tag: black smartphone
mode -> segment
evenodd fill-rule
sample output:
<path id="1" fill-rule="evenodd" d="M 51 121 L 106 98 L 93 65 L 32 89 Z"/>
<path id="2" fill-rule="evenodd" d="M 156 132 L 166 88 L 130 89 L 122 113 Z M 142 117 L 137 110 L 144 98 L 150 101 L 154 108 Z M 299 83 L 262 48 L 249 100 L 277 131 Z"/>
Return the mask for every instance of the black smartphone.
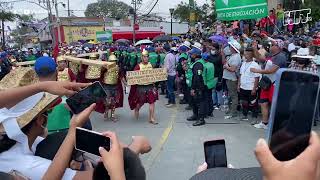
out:
<path id="1" fill-rule="evenodd" d="M 94 103 L 106 101 L 105 100 L 107 96 L 107 95 L 100 82 L 94 82 L 93 84 L 75 94 L 67 99 L 66 101 L 71 110 L 74 114 L 77 114 L 81 112 Z"/>
<path id="2" fill-rule="evenodd" d="M 99 147 L 103 147 L 104 148 L 108 151 L 110 150 L 110 138 L 106 137 L 101 134 L 97 132 L 88 130 L 83 128 L 76 128 L 76 142 L 75 149 L 79 151 L 89 153 L 95 155 L 100 156 L 99 149 Z"/>
<path id="3" fill-rule="evenodd" d="M 268 139 L 270 148 L 275 158 L 281 161 L 287 161 L 296 158 L 301 153 L 302 153 L 309 144 L 309 140 L 312 127 L 317 106 L 319 86 L 319 76 L 311 73 L 286 69 L 279 69 L 276 75 L 276 82 L 271 109 L 269 123 Z"/>
<path id="4" fill-rule="evenodd" d="M 204 146 L 205 160 L 208 166 L 208 169 L 212 168 L 221 167 L 227 167 L 227 160 L 226 151 L 225 140 L 214 140 L 212 141 L 208 141 L 204 142 Z"/>

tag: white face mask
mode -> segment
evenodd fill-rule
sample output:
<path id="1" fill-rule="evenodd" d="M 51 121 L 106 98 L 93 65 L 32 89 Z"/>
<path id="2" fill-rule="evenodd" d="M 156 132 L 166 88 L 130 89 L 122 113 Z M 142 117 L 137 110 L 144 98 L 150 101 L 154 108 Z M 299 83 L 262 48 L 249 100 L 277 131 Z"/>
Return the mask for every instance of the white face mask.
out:
<path id="1" fill-rule="evenodd" d="M 215 50 L 211 50 L 211 54 L 214 55 L 216 54 L 216 51 Z"/>

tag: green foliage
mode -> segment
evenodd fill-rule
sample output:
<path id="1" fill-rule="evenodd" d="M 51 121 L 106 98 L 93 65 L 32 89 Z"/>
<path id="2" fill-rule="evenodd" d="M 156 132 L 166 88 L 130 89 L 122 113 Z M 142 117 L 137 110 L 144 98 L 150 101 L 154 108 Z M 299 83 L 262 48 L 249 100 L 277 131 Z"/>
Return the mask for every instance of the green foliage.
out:
<path id="1" fill-rule="evenodd" d="M 311 8 L 311 15 L 313 19 L 313 23 L 315 21 L 319 21 L 320 19 L 320 4 L 318 0 L 305 0 L 305 5 L 304 3 L 303 8 Z"/>
<path id="2" fill-rule="evenodd" d="M 85 14 L 86 17 L 95 17 L 102 16 L 112 18 L 119 18 L 117 19 L 123 18 L 127 16 L 131 7 L 132 6 L 127 5 L 126 3 L 115 0 L 101 0 L 97 2 L 89 4 L 86 9 Z"/>
<path id="3" fill-rule="evenodd" d="M 215 18 L 216 17 L 214 11 L 214 1 L 212 1 L 212 3 L 210 5 L 206 3 L 201 6 L 196 4 L 196 2 L 193 10 L 195 13 L 197 22 L 198 21 L 213 21 Z M 190 14 L 192 10 L 188 3 L 183 2 L 179 2 L 181 3 L 177 5 L 174 12 L 173 16 L 175 19 L 179 19 L 182 22 L 189 22 Z"/>
<path id="4" fill-rule="evenodd" d="M 6 21 L 14 21 L 17 16 L 14 14 L 10 12 L 7 12 L 3 10 L 1 10 L 0 13 L 0 20 L 3 21 L 1 20 Z"/>
<path id="5" fill-rule="evenodd" d="M 17 26 L 16 29 L 12 30 L 11 34 L 10 34 L 13 38 L 14 42 L 18 44 L 18 45 L 20 48 L 23 44 L 25 39 L 25 35 L 31 32 L 33 32 L 33 29 L 26 26 Z M 29 22 L 35 20 L 33 16 L 31 15 L 18 15 L 18 17 L 19 21 L 24 22 Z"/>

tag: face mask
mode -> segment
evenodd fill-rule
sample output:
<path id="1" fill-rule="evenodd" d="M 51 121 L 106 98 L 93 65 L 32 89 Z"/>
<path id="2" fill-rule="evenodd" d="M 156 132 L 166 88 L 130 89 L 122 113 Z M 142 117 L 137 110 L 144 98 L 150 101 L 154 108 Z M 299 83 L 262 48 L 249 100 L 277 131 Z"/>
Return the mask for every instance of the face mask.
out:
<path id="1" fill-rule="evenodd" d="M 216 54 L 216 51 L 215 50 L 211 50 L 211 54 L 214 55 Z"/>

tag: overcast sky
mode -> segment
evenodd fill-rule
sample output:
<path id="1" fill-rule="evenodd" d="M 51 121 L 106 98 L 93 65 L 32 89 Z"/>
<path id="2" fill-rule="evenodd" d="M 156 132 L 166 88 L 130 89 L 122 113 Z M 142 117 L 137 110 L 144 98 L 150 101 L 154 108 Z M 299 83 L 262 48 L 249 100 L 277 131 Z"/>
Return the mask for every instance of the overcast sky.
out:
<path id="1" fill-rule="evenodd" d="M 47 12 L 36 5 L 31 3 L 25 2 L 19 2 L 13 4 L 13 9 L 14 13 L 21 14 L 34 14 L 34 18 L 41 19 L 47 17 Z M 185 2 L 189 2 L 189 0 L 159 0 L 159 1 L 155 7 L 152 12 L 155 13 L 163 17 L 168 18 L 170 17 L 169 8 L 176 7 L 181 1 Z M 70 0 L 70 9 L 74 11 L 74 15 L 79 16 L 84 16 L 84 11 L 89 3 L 97 2 L 97 0 Z M 143 2 L 138 12 L 142 13 L 146 13 L 149 11 L 156 0 L 144 0 L 141 2 Z M 60 17 L 67 16 L 67 8 L 63 8 L 63 7 L 60 3 L 59 6 L 59 15 Z M 211 0 L 194 0 L 197 4 L 201 5 L 206 2 L 208 2 Z M 15 24 L 14 22 L 10 23 L 6 22 L 6 24 L 5 28 L 6 30 L 8 25 L 13 29 L 15 28 Z M 130 5 L 132 0 L 120 0 Z M 58 0 L 58 2 L 62 2 L 66 4 L 68 0 Z M 3 0 L 9 2 L 14 0 Z M 53 13 L 55 13 L 55 11 L 53 8 Z M 39 1 L 37 0 L 30 0 L 33 1 Z"/>
<path id="2" fill-rule="evenodd" d="M 34 13 L 36 18 L 43 18 L 47 16 L 47 12 L 33 4 L 31 4 L 27 2 L 18 2 L 20 3 L 15 3 L 14 6 L 13 10 L 15 10 L 17 14 L 30 13 Z M 153 12 L 160 13 L 159 15 L 164 16 L 169 16 L 169 8 L 176 7 L 177 3 L 178 4 L 182 1 L 184 2 L 188 2 L 188 0 L 159 0 L 158 4 L 154 8 Z M 97 0 L 70 0 L 70 8 L 71 10 L 75 10 L 74 13 L 77 16 L 84 16 L 84 11 L 89 3 L 97 2 Z M 146 13 L 150 8 L 151 10 L 151 3 L 157 1 L 155 0 L 143 0 L 143 3 L 139 11 L 142 13 Z M 67 11 L 66 13 L 67 8 L 63 8 L 60 4 L 59 6 L 59 16 L 67 16 Z M 208 0 L 196 0 L 197 3 L 201 5 Z M 130 4 L 132 0 L 119 0 L 129 4 Z M 62 2 L 67 3 L 67 0 L 58 0 L 58 2 Z M 32 0 L 35 1 L 37 0 Z"/>

